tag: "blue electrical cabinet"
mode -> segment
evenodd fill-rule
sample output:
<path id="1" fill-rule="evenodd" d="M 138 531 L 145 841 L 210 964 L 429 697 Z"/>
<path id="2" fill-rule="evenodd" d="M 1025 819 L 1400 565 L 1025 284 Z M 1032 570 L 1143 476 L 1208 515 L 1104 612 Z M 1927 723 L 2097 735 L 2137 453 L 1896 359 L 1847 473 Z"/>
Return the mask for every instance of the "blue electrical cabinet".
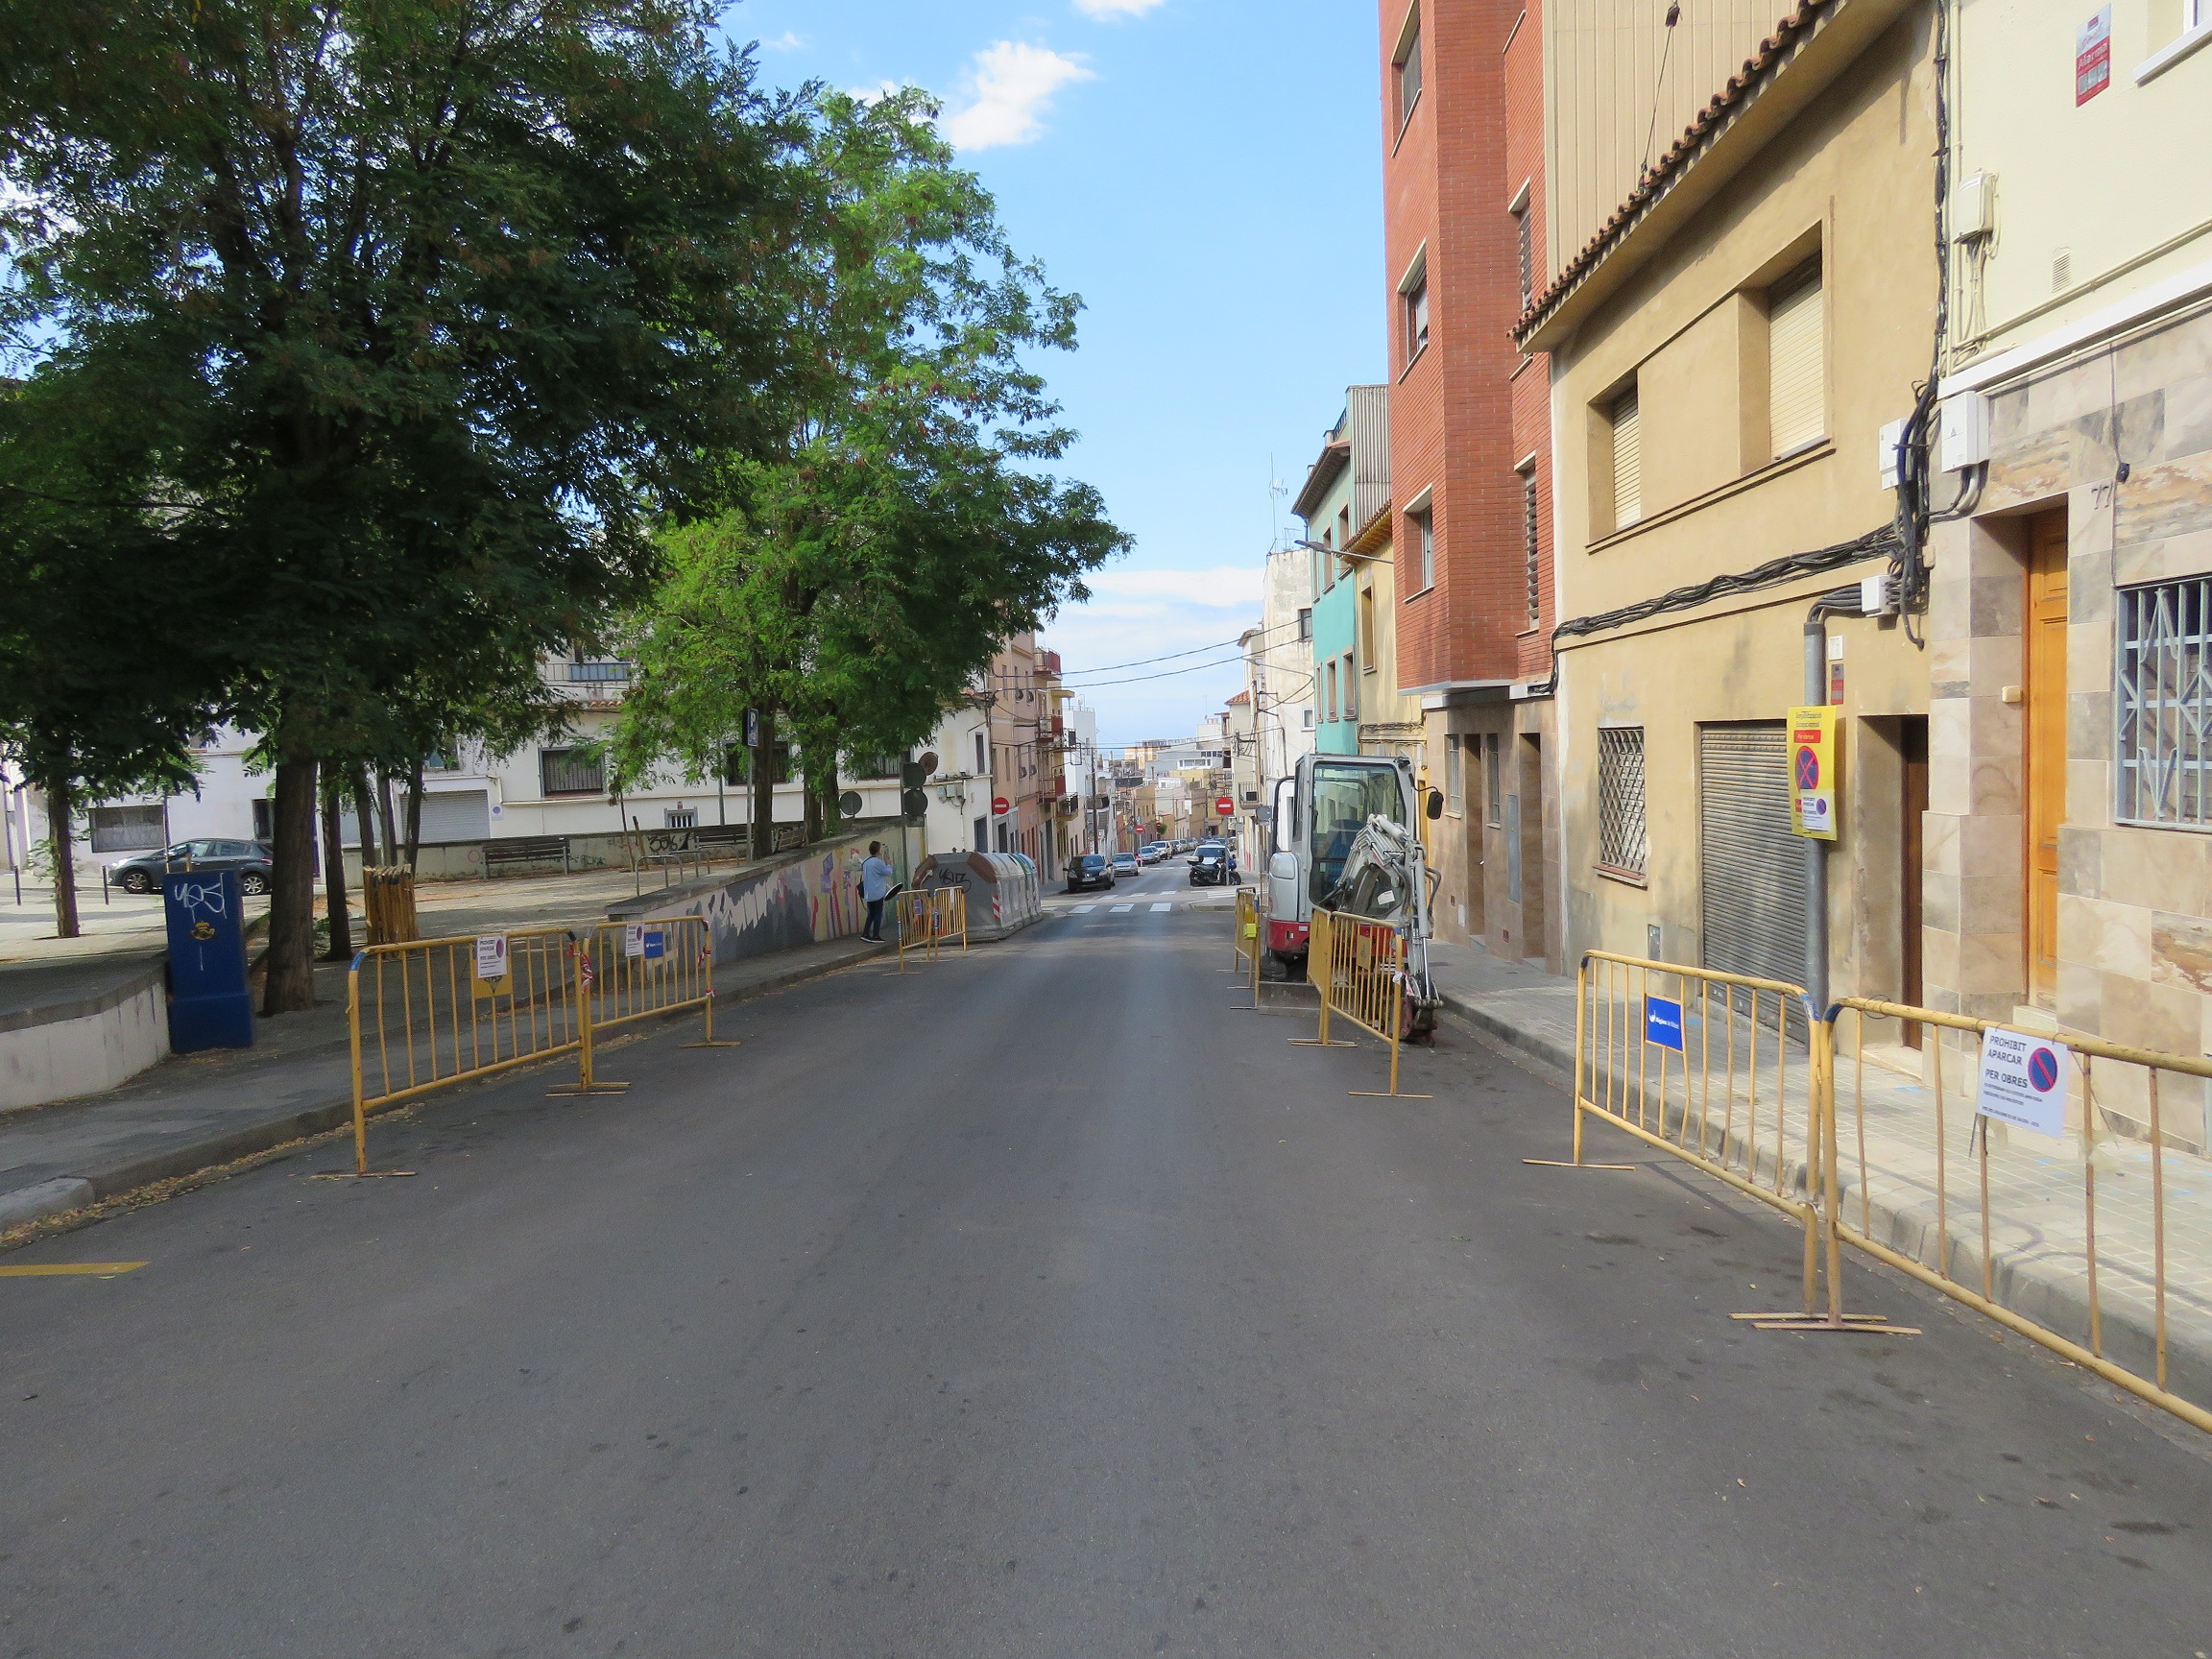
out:
<path id="1" fill-rule="evenodd" d="M 253 1041 L 253 1007 L 247 975 L 247 957 L 238 877 L 234 871 L 166 874 L 163 882 L 167 926 L 170 993 L 169 1019 L 172 1050 L 180 1053 L 226 1047 L 250 1047 Z"/>

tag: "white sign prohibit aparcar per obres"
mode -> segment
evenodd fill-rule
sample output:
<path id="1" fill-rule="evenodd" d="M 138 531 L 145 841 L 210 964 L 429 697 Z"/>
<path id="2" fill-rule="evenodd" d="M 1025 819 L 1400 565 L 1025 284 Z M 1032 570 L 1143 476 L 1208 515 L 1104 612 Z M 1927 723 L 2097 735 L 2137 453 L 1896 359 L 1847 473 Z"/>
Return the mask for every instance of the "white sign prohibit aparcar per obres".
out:
<path id="1" fill-rule="evenodd" d="M 2063 1135 L 2068 1085 L 2067 1078 L 2070 1051 L 2067 1046 L 2045 1037 L 1994 1027 L 1984 1031 L 1981 1056 L 1978 1109 L 1983 1116 L 2056 1138 Z"/>

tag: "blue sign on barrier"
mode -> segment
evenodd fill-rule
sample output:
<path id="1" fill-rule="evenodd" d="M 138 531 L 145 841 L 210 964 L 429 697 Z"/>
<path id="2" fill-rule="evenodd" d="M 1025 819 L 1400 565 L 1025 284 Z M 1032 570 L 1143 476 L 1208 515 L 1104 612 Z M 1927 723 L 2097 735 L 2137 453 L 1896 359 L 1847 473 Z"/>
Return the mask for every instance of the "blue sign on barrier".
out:
<path id="1" fill-rule="evenodd" d="M 1683 1006 L 1681 1001 L 1647 996 L 1645 1000 L 1647 1019 L 1646 1042 L 1670 1049 L 1679 1053 L 1685 1050 Z"/>
<path id="2" fill-rule="evenodd" d="M 217 872 L 165 874 L 163 880 L 167 927 L 170 998 L 168 1008 L 172 1051 L 182 1053 L 213 1048 L 252 1046 L 254 1038 L 252 1002 L 247 980 L 247 958 L 237 873 Z"/>
<path id="3" fill-rule="evenodd" d="M 662 930 L 649 930 L 644 933 L 642 943 L 642 954 L 647 961 L 662 959 L 665 955 L 666 936 Z"/>

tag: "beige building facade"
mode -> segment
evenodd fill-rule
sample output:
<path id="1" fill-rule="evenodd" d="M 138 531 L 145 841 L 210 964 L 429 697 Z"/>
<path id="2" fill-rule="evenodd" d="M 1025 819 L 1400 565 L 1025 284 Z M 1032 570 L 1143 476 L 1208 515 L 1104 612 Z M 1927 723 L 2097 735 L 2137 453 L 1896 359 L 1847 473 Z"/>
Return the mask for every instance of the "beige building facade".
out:
<path id="1" fill-rule="evenodd" d="M 1605 9 L 1553 7 L 1547 23 L 1555 236 L 1562 263 L 1517 330 L 1525 350 L 1551 352 L 1557 673 L 1553 710 L 1562 822 L 1559 894 L 1569 963 L 1592 947 L 1804 982 L 1811 901 L 1803 841 L 1791 832 L 1786 710 L 1805 700 L 1805 623 L 1821 597 L 1890 572 L 1896 496 L 1883 479 L 1884 427 L 1909 413 L 1931 369 L 1938 278 L 1933 237 L 1936 98 L 1931 9 L 1895 0 L 1831 0 L 1765 22 L 1744 51 L 1738 8 L 1686 6 L 1680 63 L 1719 65 L 1671 135 L 1666 108 L 1649 171 L 1623 163 L 1630 143 L 1569 138 L 1596 99 L 1652 121 L 1650 54 L 1633 46 L 1643 24 Z M 1822 680 L 1842 730 L 1842 829 L 1827 869 L 1831 989 L 1894 997 L 1920 991 L 1920 824 L 1926 805 L 1930 659 L 1911 617 L 1829 617 Z M 1699 46 L 1698 29 L 1736 44 Z M 1596 206 L 1625 177 L 1630 192 Z"/>
<path id="2" fill-rule="evenodd" d="M 2185 1054 L 2212 1052 L 2212 186 L 2203 156 L 2212 101 L 2212 14 L 2173 0 L 2116 0 L 2088 36 L 2074 15 L 2029 16 L 1998 0 L 1957 0 L 1950 213 L 1955 336 L 1943 374 L 1943 499 L 1962 493 L 1965 506 L 1931 538 L 1932 790 L 1926 835 L 1928 995 L 1933 1005 Z M 2162 1106 L 2181 1140 L 2205 1145 L 2204 1102 L 2172 1083 Z M 2141 1123 L 2148 1105 L 2113 1095 L 2101 1101 Z"/>

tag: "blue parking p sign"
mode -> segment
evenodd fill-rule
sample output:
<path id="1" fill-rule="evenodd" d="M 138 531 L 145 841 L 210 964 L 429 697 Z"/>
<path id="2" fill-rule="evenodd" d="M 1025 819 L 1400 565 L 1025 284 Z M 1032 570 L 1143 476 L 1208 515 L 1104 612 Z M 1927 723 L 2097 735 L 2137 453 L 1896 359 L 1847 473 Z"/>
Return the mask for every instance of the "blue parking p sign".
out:
<path id="1" fill-rule="evenodd" d="M 1647 996 L 1646 999 L 1646 1042 L 1680 1053 L 1684 1051 L 1684 1020 L 1683 1007 L 1681 1001 Z"/>

